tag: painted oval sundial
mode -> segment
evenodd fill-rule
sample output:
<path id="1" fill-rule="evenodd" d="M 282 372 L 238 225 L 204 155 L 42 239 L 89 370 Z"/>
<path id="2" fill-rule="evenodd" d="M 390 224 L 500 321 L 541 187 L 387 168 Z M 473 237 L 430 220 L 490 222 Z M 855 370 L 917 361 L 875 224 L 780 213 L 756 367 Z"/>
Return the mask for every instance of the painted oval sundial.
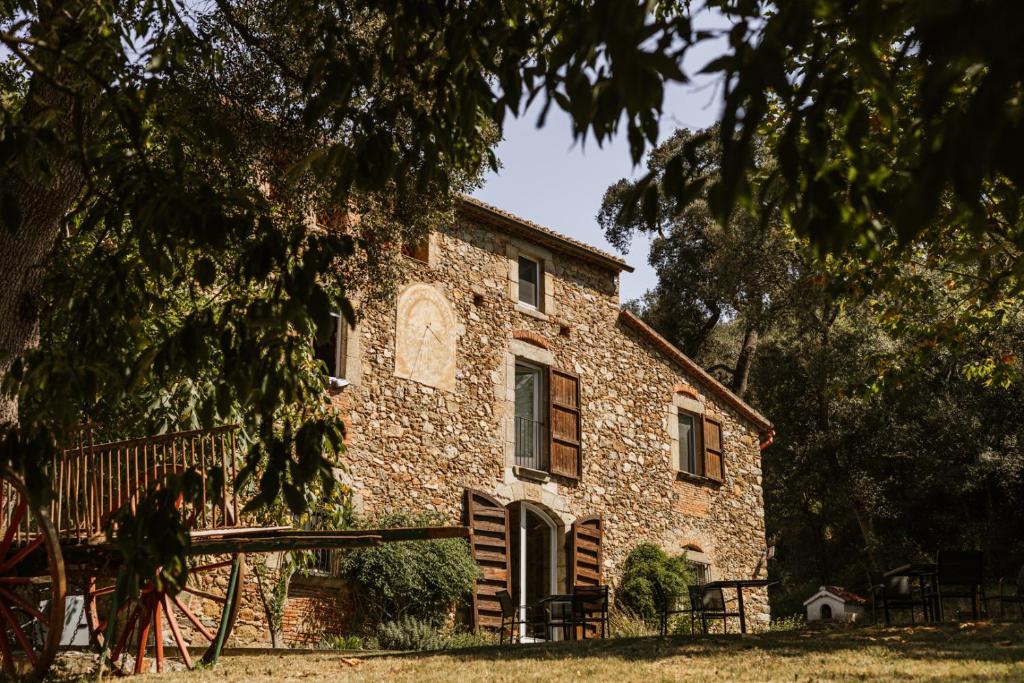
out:
<path id="1" fill-rule="evenodd" d="M 453 310 L 444 295 L 436 288 L 427 284 L 420 283 L 409 286 L 401 293 L 397 301 L 396 321 L 395 375 L 430 386 L 454 392 L 457 334 L 457 324 Z"/>

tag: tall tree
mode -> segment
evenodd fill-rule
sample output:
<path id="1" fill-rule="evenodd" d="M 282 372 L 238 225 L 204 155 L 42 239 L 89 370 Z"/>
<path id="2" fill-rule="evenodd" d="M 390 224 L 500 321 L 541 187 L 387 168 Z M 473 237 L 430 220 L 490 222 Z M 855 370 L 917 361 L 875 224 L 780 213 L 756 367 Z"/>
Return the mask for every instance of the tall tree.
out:
<path id="1" fill-rule="evenodd" d="M 710 179 L 718 176 L 720 152 L 713 130 L 693 132 L 683 129 L 652 150 L 647 160 L 648 171 L 659 181 L 657 221 L 653 226 L 628 207 L 641 183 L 622 179 L 607 189 L 597 219 L 610 242 L 625 251 L 636 233 L 654 235 L 649 258 L 658 276 L 658 285 L 639 302 L 643 315 L 656 329 L 694 358 L 701 359 L 716 328 L 725 321 L 740 329 L 741 342 L 735 354 L 717 358 L 710 369 L 723 375 L 734 392 L 744 397 L 760 339 L 769 330 L 776 315 L 793 302 L 794 288 L 808 274 L 801 244 L 776 215 L 763 223 L 749 211 L 737 211 L 726 224 L 717 223 L 705 199 L 697 199 L 676 213 L 671 188 L 672 174 L 680 171 L 667 166 L 684 148 L 691 147 L 682 171 Z"/>
<path id="2" fill-rule="evenodd" d="M 981 265 L 971 285 L 977 304 L 968 318 L 951 317 L 925 331 L 934 339 L 945 340 L 948 324 L 1000 326 L 1007 301 L 1019 296 L 1023 289 L 1024 221 L 1021 214 L 1024 170 L 1019 152 L 1024 136 L 1021 90 L 1024 85 L 1024 58 L 1016 47 L 1024 37 L 1024 6 L 1014 0 L 923 2 L 919 0 L 706 0 L 693 10 L 724 14 L 731 26 L 702 36 L 725 38 L 728 47 L 702 70 L 722 78 L 724 98 L 717 138 L 721 146 L 720 173 L 710 179 L 685 162 L 704 141 L 695 140 L 665 162 L 669 183 L 651 173 L 641 180 L 628 207 L 654 226 L 665 190 L 683 206 L 707 196 L 716 218 L 725 225 L 736 210 L 752 210 L 765 221 L 777 213 L 822 253 L 855 254 L 870 266 L 882 264 L 896 251 L 922 245 L 929 252 L 948 250 L 951 230 L 961 235 L 954 249 L 964 262 Z M 995 350 L 982 364 L 984 373 L 1017 377 L 1020 366 L 1007 365 L 1008 356 Z M 766 148 L 777 163 L 764 178 L 760 160 Z"/>

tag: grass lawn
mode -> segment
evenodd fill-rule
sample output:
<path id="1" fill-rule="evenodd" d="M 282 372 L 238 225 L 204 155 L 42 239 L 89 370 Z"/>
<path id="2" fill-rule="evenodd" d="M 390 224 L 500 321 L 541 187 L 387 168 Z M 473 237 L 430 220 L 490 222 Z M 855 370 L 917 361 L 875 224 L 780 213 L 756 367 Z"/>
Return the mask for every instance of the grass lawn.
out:
<path id="1" fill-rule="evenodd" d="M 877 629 L 867 628 L 845 631 L 799 631 L 753 635 L 721 635 L 702 638 L 644 638 L 487 648 L 444 652 L 364 656 L 355 661 L 346 653 L 234 655 L 224 657 L 215 669 L 138 678 L 166 683 L 181 681 L 328 680 L 356 681 L 435 682 L 586 680 L 591 681 L 696 681 L 1001 680 L 1024 681 L 1024 624 L 967 624 L 933 627 Z"/>

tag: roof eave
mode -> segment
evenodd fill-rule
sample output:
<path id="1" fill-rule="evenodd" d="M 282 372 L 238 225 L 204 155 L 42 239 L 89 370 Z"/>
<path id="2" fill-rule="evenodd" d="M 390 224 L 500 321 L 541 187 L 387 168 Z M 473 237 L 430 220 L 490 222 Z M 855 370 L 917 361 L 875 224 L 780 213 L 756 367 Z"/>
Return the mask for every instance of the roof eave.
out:
<path id="1" fill-rule="evenodd" d="M 573 242 L 548 229 L 543 229 L 515 216 L 495 209 L 478 200 L 464 195 L 460 205 L 460 211 L 484 218 L 502 229 L 530 239 L 553 249 L 582 259 L 617 272 L 634 273 L 634 268 L 624 261 L 606 254 L 595 248 Z"/>

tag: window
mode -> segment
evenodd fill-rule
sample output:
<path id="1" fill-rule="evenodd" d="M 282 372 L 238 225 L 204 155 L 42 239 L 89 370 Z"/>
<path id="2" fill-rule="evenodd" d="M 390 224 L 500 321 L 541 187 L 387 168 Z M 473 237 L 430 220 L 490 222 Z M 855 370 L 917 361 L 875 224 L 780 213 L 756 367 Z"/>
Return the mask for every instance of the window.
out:
<path id="1" fill-rule="evenodd" d="M 691 561 L 686 562 L 694 574 L 694 579 L 697 585 L 703 585 L 709 581 L 709 565 L 703 562 Z"/>
<path id="2" fill-rule="evenodd" d="M 518 256 L 518 272 L 519 302 L 535 308 L 540 308 L 541 294 L 541 282 L 542 270 L 538 261 L 524 256 Z"/>
<path id="3" fill-rule="evenodd" d="M 402 249 L 402 254 L 415 260 L 425 263 L 429 263 L 429 237 L 425 237 L 416 242 L 403 244 Z"/>
<path id="4" fill-rule="evenodd" d="M 700 432 L 702 423 L 701 417 L 691 413 L 679 411 L 678 416 L 679 451 L 679 465 L 680 471 L 699 476 L 703 476 L 703 463 Z"/>
<path id="5" fill-rule="evenodd" d="M 541 367 L 517 361 L 515 369 L 515 465 L 537 470 L 547 469 L 544 454 L 545 445 L 543 415 L 544 404 L 543 400 L 544 372 Z"/>
<path id="6" fill-rule="evenodd" d="M 345 384 L 345 346 L 347 334 L 347 326 L 342 316 L 336 313 L 332 313 L 333 328 L 329 340 L 316 346 L 315 351 L 315 357 L 324 363 L 332 385 L 339 386 Z"/>

